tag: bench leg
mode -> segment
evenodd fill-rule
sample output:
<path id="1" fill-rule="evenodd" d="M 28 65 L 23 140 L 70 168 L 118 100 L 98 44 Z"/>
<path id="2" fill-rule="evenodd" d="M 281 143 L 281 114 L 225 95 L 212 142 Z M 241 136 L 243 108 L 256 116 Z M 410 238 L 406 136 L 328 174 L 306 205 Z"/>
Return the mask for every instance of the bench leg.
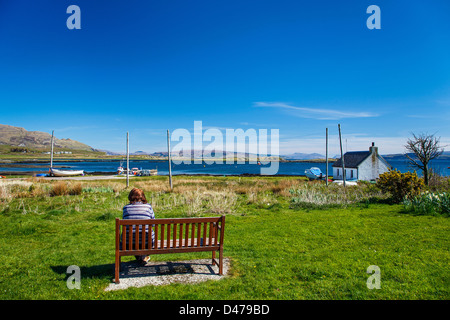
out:
<path id="1" fill-rule="evenodd" d="M 219 275 L 223 275 L 223 249 L 221 246 L 219 253 Z"/>
<path id="2" fill-rule="evenodd" d="M 121 258 L 120 256 L 116 254 L 115 263 L 115 283 L 118 284 L 120 283 L 119 276 L 121 260 Z"/>
<path id="3" fill-rule="evenodd" d="M 215 264 L 215 260 L 216 252 L 214 251 L 212 251 L 212 266 L 216 265 Z"/>

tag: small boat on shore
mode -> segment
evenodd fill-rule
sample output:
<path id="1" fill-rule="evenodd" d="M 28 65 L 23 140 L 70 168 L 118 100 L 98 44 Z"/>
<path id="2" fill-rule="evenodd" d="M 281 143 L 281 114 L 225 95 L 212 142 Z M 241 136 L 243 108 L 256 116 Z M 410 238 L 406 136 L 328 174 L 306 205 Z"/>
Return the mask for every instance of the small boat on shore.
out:
<path id="1" fill-rule="evenodd" d="M 320 169 L 316 167 L 312 167 L 312 168 L 305 170 L 305 174 L 308 179 L 313 180 L 321 179 L 324 177 L 323 174 Z"/>
<path id="2" fill-rule="evenodd" d="M 52 168 L 50 168 L 50 176 L 54 176 L 58 177 L 69 176 L 84 175 L 84 170 L 60 170 Z"/>
<path id="3" fill-rule="evenodd" d="M 157 175 L 157 169 L 153 169 L 147 170 L 149 169 L 143 169 L 145 170 L 140 170 L 139 175 L 140 176 L 153 176 Z"/>

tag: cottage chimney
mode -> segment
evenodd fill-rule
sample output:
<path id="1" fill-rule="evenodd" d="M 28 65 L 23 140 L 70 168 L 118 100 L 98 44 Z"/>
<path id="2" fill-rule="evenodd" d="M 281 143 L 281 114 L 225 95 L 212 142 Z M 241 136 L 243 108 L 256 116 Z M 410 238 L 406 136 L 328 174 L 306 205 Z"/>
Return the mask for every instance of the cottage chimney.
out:
<path id="1" fill-rule="evenodd" d="M 373 154 L 373 153 L 378 154 L 378 147 L 375 147 L 375 143 L 373 142 L 372 141 L 372 145 L 373 146 L 369 147 L 369 151 Z"/>

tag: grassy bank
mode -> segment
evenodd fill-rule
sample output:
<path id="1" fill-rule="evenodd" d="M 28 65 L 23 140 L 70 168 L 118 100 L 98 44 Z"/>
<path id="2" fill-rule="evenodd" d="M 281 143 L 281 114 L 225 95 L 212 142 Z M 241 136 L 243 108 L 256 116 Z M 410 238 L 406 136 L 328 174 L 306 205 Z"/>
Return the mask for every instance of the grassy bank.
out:
<path id="1" fill-rule="evenodd" d="M 346 193 L 338 186 L 326 187 L 322 184 L 291 177 L 174 177 L 174 191 L 169 191 L 167 177 L 156 176 L 132 180 L 133 185 L 144 190 L 158 218 L 171 217 L 227 215 L 224 254 L 231 259 L 231 275 L 217 282 L 213 281 L 193 285 L 175 284 L 157 287 L 131 288 L 123 291 L 103 292 L 113 279 L 114 247 L 114 217 L 120 217 L 128 194 L 124 181 L 87 181 L 55 182 L 33 179 L 17 182 L 1 182 L 0 193 L 0 299 L 450 299 L 450 269 L 449 238 L 450 223 L 447 217 L 410 214 L 400 205 L 386 205 L 386 197 L 370 184 L 348 188 Z M 70 290 L 66 287 L 67 269 L 71 264 L 81 267 L 81 290 Z M 381 268 L 381 290 L 369 290 L 365 284 L 369 276 L 366 271 L 371 264 Z M 153 256 L 153 260 L 167 261 L 209 257 L 209 253 L 184 254 Z"/>

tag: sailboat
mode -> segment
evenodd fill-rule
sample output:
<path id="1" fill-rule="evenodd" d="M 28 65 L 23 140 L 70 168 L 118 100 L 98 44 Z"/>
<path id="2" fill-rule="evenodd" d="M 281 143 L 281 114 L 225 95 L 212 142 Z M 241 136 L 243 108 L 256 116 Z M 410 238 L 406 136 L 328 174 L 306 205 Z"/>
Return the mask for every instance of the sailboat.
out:
<path id="1" fill-rule="evenodd" d="M 119 167 L 117 169 L 117 174 L 120 174 L 118 175 L 125 173 L 125 170 L 123 166 L 123 161 L 121 161 Z"/>
<path id="2" fill-rule="evenodd" d="M 58 177 L 65 176 L 69 176 L 84 175 L 84 170 L 62 170 L 51 168 L 50 169 L 50 176 L 60 176 Z"/>
<path id="3" fill-rule="evenodd" d="M 51 161 L 50 165 L 49 174 L 51 176 L 55 176 L 60 177 L 65 176 L 69 176 L 84 175 L 84 170 L 63 170 L 55 169 L 53 168 L 53 164 L 54 136 L 54 131 L 52 131 L 51 148 Z"/>

